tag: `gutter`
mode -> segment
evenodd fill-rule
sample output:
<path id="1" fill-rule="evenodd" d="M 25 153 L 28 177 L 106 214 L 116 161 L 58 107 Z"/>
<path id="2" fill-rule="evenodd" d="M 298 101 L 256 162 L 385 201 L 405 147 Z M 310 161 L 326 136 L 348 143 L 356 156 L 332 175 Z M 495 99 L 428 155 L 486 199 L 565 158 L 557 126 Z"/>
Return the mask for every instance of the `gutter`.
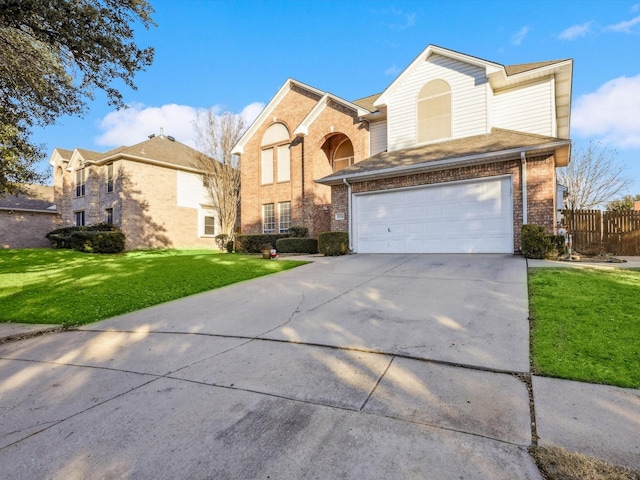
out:
<path id="1" fill-rule="evenodd" d="M 347 186 L 348 192 L 348 230 L 349 246 L 349 250 L 353 252 L 353 246 L 352 223 L 352 187 L 349 183 L 346 178 L 343 178 L 343 183 Z"/>
<path id="2" fill-rule="evenodd" d="M 527 210 L 528 212 L 527 186 L 527 171 L 526 156 L 525 151 L 522 151 L 521 154 L 522 178 L 522 188 L 523 202 L 522 200 L 523 206 L 522 221 L 523 225 L 528 224 L 528 217 Z"/>

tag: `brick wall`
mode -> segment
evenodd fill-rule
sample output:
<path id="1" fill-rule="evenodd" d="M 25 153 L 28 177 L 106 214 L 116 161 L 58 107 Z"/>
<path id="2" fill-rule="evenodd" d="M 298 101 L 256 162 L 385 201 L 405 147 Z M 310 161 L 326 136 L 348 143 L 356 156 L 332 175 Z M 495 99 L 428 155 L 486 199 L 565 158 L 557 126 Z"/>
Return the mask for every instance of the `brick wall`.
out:
<path id="1" fill-rule="evenodd" d="M 59 227 L 60 223 L 60 218 L 58 214 L 50 213 L 19 211 L 0 210 L 0 248 L 33 248 L 50 247 L 50 242 L 44 237 L 47 233 Z"/>
<path id="2" fill-rule="evenodd" d="M 441 183 L 510 174 L 513 181 L 513 214 L 514 252 L 520 251 L 520 238 L 523 216 L 523 207 L 521 181 L 521 163 L 519 159 L 477 166 L 454 168 L 432 172 L 354 183 L 352 185 L 352 193 L 360 193 Z M 528 222 L 544 225 L 550 233 L 554 231 L 555 197 L 555 170 L 553 156 L 546 155 L 527 159 L 528 197 Z M 348 231 L 348 191 L 345 185 L 332 186 L 331 230 Z M 344 214 L 344 220 L 335 220 L 336 213 Z"/>
<path id="3" fill-rule="evenodd" d="M 261 185 L 261 140 L 267 128 L 276 121 L 284 123 L 293 135 L 293 130 L 297 127 L 316 104 L 320 97 L 295 87 L 279 102 L 271 116 L 256 132 L 245 146 L 241 161 L 242 168 L 241 221 L 243 233 L 260 233 L 262 229 L 262 204 L 274 203 L 277 218 L 277 203 L 291 200 L 292 210 L 292 224 L 308 226 L 311 238 L 331 228 L 331 188 L 313 181 L 332 173 L 330 159 L 339 143 L 331 140 L 347 138 L 353 143 L 355 162 L 368 157 L 368 122 L 358 122 L 356 113 L 335 102 L 331 102 L 314 121 L 305 137 L 293 139 L 290 150 L 291 166 L 291 181 L 269 185 Z"/>

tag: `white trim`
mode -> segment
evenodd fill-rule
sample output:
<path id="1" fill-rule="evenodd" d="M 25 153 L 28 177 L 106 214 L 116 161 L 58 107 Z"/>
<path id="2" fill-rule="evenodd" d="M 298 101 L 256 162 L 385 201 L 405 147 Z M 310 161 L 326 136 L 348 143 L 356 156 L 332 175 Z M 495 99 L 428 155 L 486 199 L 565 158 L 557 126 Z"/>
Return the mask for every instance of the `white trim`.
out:
<path id="1" fill-rule="evenodd" d="M 308 135 L 309 126 L 317 119 L 321 112 L 329 106 L 329 102 L 332 100 L 346 107 L 355 111 L 358 117 L 365 116 L 371 112 L 357 105 L 329 93 L 326 93 L 311 110 L 294 131 L 294 135 L 299 137 Z"/>

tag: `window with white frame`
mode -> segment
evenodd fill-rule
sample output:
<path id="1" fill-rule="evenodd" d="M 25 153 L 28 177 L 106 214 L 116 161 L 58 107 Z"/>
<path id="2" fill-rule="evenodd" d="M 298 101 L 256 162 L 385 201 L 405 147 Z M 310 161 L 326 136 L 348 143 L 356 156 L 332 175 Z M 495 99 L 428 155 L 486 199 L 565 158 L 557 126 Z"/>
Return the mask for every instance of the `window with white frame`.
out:
<path id="1" fill-rule="evenodd" d="M 76 192 L 75 192 L 77 197 L 86 195 L 85 194 L 85 170 L 86 169 L 82 168 L 76 171 Z"/>
<path id="2" fill-rule="evenodd" d="M 279 233 L 288 233 L 289 229 L 291 225 L 291 201 L 277 203 L 278 205 L 279 219 L 278 223 Z"/>
<path id="3" fill-rule="evenodd" d="M 216 236 L 217 232 L 217 215 L 214 209 L 210 208 L 204 208 L 200 210 L 200 218 L 199 235 L 202 237 L 212 237 Z"/>
<path id="4" fill-rule="evenodd" d="M 443 139 L 451 137 L 452 110 L 451 93 L 451 89 L 448 83 L 443 80 L 433 80 L 423 86 L 418 95 L 417 104 L 417 142 L 421 143 Z"/>
<path id="5" fill-rule="evenodd" d="M 262 233 L 275 233 L 275 224 L 274 203 L 268 204 L 262 204 Z"/>
<path id="6" fill-rule="evenodd" d="M 274 180 L 273 161 L 273 148 L 269 148 L 271 149 L 262 150 L 261 155 L 261 184 L 264 185 L 269 184 L 273 184 Z"/>
<path id="7" fill-rule="evenodd" d="M 266 131 L 262 139 L 261 146 L 261 185 L 274 184 L 274 179 L 278 182 L 285 182 L 290 181 L 290 134 L 288 129 L 283 123 L 273 123 Z M 275 169 L 273 165 L 278 165 Z"/>
<path id="8" fill-rule="evenodd" d="M 114 219 L 113 212 L 113 208 L 109 208 L 105 209 L 105 222 L 108 224 L 113 224 Z"/>

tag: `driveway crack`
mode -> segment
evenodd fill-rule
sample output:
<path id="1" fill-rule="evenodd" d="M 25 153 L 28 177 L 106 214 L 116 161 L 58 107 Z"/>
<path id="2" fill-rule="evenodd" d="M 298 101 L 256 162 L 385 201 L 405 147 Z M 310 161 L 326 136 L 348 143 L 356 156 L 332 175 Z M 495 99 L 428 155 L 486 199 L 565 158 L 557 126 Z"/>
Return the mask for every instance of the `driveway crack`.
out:
<path id="1" fill-rule="evenodd" d="M 365 407 L 376 390 L 382 379 L 386 374 L 390 367 L 396 357 L 395 356 L 395 355 L 391 357 L 391 358 L 383 373 L 380 376 L 367 397 L 359 409 L 359 411 L 362 411 Z"/>

